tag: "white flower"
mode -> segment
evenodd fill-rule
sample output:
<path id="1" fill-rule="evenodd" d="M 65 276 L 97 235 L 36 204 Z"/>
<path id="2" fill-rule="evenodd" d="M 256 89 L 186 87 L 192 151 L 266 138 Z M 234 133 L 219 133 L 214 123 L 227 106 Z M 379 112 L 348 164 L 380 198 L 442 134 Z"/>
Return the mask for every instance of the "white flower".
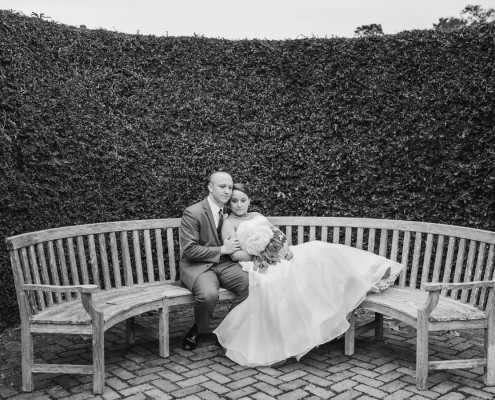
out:
<path id="1" fill-rule="evenodd" d="M 262 251 L 266 248 L 273 236 L 273 231 L 269 226 L 263 225 L 258 228 L 257 232 L 251 233 L 247 239 L 246 244 L 246 251 L 250 254 L 255 256 L 259 256 Z"/>

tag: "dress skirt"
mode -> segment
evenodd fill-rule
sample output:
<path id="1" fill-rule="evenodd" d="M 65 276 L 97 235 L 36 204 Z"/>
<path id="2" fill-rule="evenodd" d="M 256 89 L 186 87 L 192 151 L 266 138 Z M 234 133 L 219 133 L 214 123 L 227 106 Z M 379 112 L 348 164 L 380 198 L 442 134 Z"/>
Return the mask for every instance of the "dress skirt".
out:
<path id="1" fill-rule="evenodd" d="M 265 272 L 253 271 L 253 262 L 242 262 L 243 268 L 249 272 L 250 293 L 248 298 L 229 313 L 214 332 L 229 358 L 243 366 L 267 366 L 292 357 L 299 359 L 313 348 L 329 341 L 344 333 L 349 326 L 346 316 L 364 300 L 368 291 L 383 289 L 388 284 L 393 282 L 403 268 L 401 264 L 369 252 L 348 246 L 317 241 L 306 243 L 290 247 L 294 258 L 270 266 Z"/>

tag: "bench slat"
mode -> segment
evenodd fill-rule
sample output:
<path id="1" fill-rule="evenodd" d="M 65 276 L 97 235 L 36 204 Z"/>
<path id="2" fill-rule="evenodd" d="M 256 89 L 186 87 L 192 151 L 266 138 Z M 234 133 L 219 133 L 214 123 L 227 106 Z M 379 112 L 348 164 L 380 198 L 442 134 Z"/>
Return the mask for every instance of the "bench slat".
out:
<path id="1" fill-rule="evenodd" d="M 379 255 L 385 257 L 386 257 L 388 241 L 388 230 L 386 229 L 382 229 L 381 231 L 379 247 Z"/>
<path id="2" fill-rule="evenodd" d="M 356 247 L 359 249 L 363 249 L 364 231 L 364 229 L 360 227 L 357 230 Z"/>
<path id="3" fill-rule="evenodd" d="M 345 230 L 345 235 L 344 244 L 348 246 L 351 246 L 352 234 L 352 228 L 350 227 L 346 227 Z"/>
<path id="4" fill-rule="evenodd" d="M 316 238 L 316 228 L 315 226 L 311 226 L 310 228 L 309 235 L 309 241 L 314 241 Z"/>
<path id="5" fill-rule="evenodd" d="M 110 232 L 110 247 L 111 251 L 112 265 L 114 280 L 114 284 L 115 288 L 122 288 L 122 281 L 121 277 L 120 264 L 118 254 L 116 235 L 115 232 Z"/>
<path id="6" fill-rule="evenodd" d="M 47 266 L 45 254 L 44 247 L 42 243 L 37 243 L 36 248 L 41 267 L 41 276 L 43 283 L 49 285 L 51 284 Z M 44 293 L 44 297 L 46 298 L 47 307 L 49 307 L 53 305 L 53 298 L 52 293 Z"/>
<path id="7" fill-rule="evenodd" d="M 32 270 L 33 276 L 33 283 L 37 284 L 41 284 L 41 282 L 35 252 L 34 245 L 30 245 L 28 248 L 29 259 L 30 263 L 29 264 Z M 36 291 L 36 297 L 38 301 L 38 306 L 43 310 L 46 308 L 44 299 L 43 294 L 41 291 Z"/>
<path id="8" fill-rule="evenodd" d="M 292 226 L 287 224 L 285 233 L 288 245 L 292 245 Z"/>
<path id="9" fill-rule="evenodd" d="M 338 244 L 340 241 L 340 227 L 337 227 L 337 226 L 333 228 L 333 242 L 334 244 Z"/>
<path id="10" fill-rule="evenodd" d="M 104 284 L 105 289 L 109 289 L 112 287 L 111 282 L 107 251 L 105 238 L 105 234 L 98 234 L 98 238 L 100 253 L 100 258 L 102 269 Z"/>
<path id="11" fill-rule="evenodd" d="M 482 272 L 483 268 L 486 249 L 486 243 L 480 243 L 479 246 L 477 259 L 475 272 L 473 277 L 473 281 L 477 281 L 481 280 L 482 276 Z M 474 306 L 478 305 L 478 295 L 480 291 L 480 288 L 475 288 L 471 293 L 470 304 Z"/>
<path id="12" fill-rule="evenodd" d="M 468 256 L 467 265 L 464 272 L 464 277 L 463 281 L 466 282 L 470 282 L 474 264 L 474 256 L 476 251 L 477 243 L 477 242 L 472 240 L 470 242 Z M 466 302 L 468 298 L 469 290 L 462 290 L 461 293 L 461 300 L 462 302 Z"/>
<path id="13" fill-rule="evenodd" d="M 297 229 L 298 234 L 297 243 L 300 244 L 304 242 L 304 226 L 298 226 Z"/>
<path id="14" fill-rule="evenodd" d="M 422 271 L 421 282 L 429 282 L 429 275 L 430 271 L 431 259 L 433 243 L 433 235 L 431 234 L 427 234 L 427 237 L 425 251 L 423 261 Z"/>
<path id="15" fill-rule="evenodd" d="M 451 281 L 451 274 L 453 262 L 455 242 L 455 238 L 451 237 L 449 239 L 447 254 L 446 259 L 443 270 L 443 278 L 442 282 L 445 283 L 450 283 Z M 447 291 L 446 289 L 442 289 L 441 293 L 442 297 L 446 295 Z"/>
<path id="16" fill-rule="evenodd" d="M 466 268 L 464 271 L 464 278 L 463 282 L 471 282 L 471 276 L 473 272 L 474 262 L 474 255 L 476 251 L 476 245 L 477 245 L 476 241 L 472 240 L 471 240 L 469 244 L 469 248 L 467 264 Z M 469 290 L 461 290 L 461 301 L 464 303 L 468 300 Z"/>
<path id="17" fill-rule="evenodd" d="M 151 244 L 150 231 L 149 229 L 145 229 L 143 233 L 145 247 L 146 265 L 148 279 L 146 280 L 151 283 L 155 282 L 154 273 Z"/>
<path id="18" fill-rule="evenodd" d="M 328 227 L 326 226 L 322 226 L 321 229 L 321 241 L 326 242 L 327 242 L 328 238 Z"/>
<path id="19" fill-rule="evenodd" d="M 390 255 L 390 259 L 394 261 L 397 261 L 398 252 L 399 238 L 399 231 L 397 230 L 393 230 L 392 239 L 391 251 Z"/>
<path id="20" fill-rule="evenodd" d="M 120 240 L 122 255 L 122 259 L 124 270 L 124 282 L 125 286 L 132 286 L 134 282 L 133 281 L 132 268 L 130 258 L 130 252 L 128 240 L 127 231 L 122 231 L 120 234 Z"/>
<path id="21" fill-rule="evenodd" d="M 143 272 L 140 247 L 139 231 L 133 229 L 132 234 L 133 239 L 134 261 L 134 265 L 137 277 L 137 284 L 142 284 L 144 281 L 143 276 Z"/>
<path id="22" fill-rule="evenodd" d="M 370 228 L 369 231 L 368 241 L 368 245 L 367 250 L 370 252 L 374 252 L 375 248 L 375 241 L 376 229 L 374 228 Z"/>
<path id="23" fill-rule="evenodd" d="M 78 270 L 75 255 L 73 239 L 68 237 L 67 242 L 67 246 L 69 257 L 69 262 L 72 281 L 72 284 L 77 285 L 81 284 L 80 283 Z M 76 293 L 76 297 L 80 297 L 80 293 Z"/>
<path id="24" fill-rule="evenodd" d="M 422 236 L 421 232 L 415 232 L 415 241 L 413 251 L 413 256 L 411 272 L 410 281 L 409 287 L 416 288 L 418 275 L 419 265 L 419 261 L 421 252 L 422 240 Z"/>
<path id="25" fill-rule="evenodd" d="M 444 235 L 439 235 L 437 239 L 437 244 L 436 248 L 434 266 L 433 271 L 432 282 L 439 282 L 440 278 L 440 272 L 443 255 L 444 241 Z"/>
<path id="26" fill-rule="evenodd" d="M 406 284 L 406 280 L 408 268 L 408 260 L 410 248 L 410 238 L 411 234 L 410 231 L 405 231 L 404 236 L 402 250 L 401 264 L 403 264 L 404 268 L 400 275 L 400 286 L 405 288 Z"/>
<path id="27" fill-rule="evenodd" d="M 47 243 L 48 248 L 48 252 L 49 260 L 50 270 L 54 285 L 60 286 L 60 281 L 58 272 L 57 267 L 55 255 L 54 246 L 52 240 Z M 57 292 L 54 296 L 56 300 L 57 303 L 60 303 L 62 300 L 62 294 Z"/>
<path id="28" fill-rule="evenodd" d="M 83 238 L 82 236 L 78 236 L 76 240 L 77 241 L 77 245 L 80 271 L 82 272 L 82 281 L 85 285 L 90 283 L 89 279 L 89 275 L 87 265 L 85 252 L 85 248 Z"/>
<path id="29" fill-rule="evenodd" d="M 457 254 L 456 265 L 455 267 L 453 283 L 457 283 L 460 282 L 462 269 L 463 269 L 464 257 L 465 252 L 466 240 L 463 238 L 459 240 L 459 244 Z M 450 296 L 454 298 L 458 298 L 457 297 L 458 290 L 452 290 Z"/>
<path id="30" fill-rule="evenodd" d="M 98 264 L 98 260 L 96 252 L 96 248 L 95 244 L 94 235 L 89 235 L 88 237 L 89 253 L 90 258 L 89 261 L 91 267 L 91 271 L 93 280 L 92 283 L 97 285 L 101 287 L 100 281 Z"/>
<path id="31" fill-rule="evenodd" d="M 157 254 L 158 267 L 159 275 L 159 280 L 163 282 L 166 278 L 164 262 L 163 244 L 162 240 L 161 229 L 155 229 L 155 235 Z"/>
<path id="32" fill-rule="evenodd" d="M 495 247 L 495 245 L 490 245 L 487 258 L 484 276 L 485 281 L 489 280 L 493 280 L 495 276 L 494 271 Z M 480 309 L 485 309 L 487 304 L 487 291 L 486 287 L 481 289 L 480 299 L 478 305 Z M 493 296 L 493 290 L 492 293 Z"/>
<path id="33" fill-rule="evenodd" d="M 57 239 L 56 242 L 57 253 L 60 265 L 60 270 L 62 277 L 62 283 L 67 286 L 70 284 L 68 270 L 66 260 L 65 252 L 62 239 Z M 65 294 L 67 300 L 71 300 L 71 294 L 68 290 Z"/>
<path id="34" fill-rule="evenodd" d="M 168 256 L 169 264 L 170 280 L 175 281 L 176 277 L 175 253 L 174 248 L 173 232 L 173 228 L 167 228 L 167 240 Z"/>

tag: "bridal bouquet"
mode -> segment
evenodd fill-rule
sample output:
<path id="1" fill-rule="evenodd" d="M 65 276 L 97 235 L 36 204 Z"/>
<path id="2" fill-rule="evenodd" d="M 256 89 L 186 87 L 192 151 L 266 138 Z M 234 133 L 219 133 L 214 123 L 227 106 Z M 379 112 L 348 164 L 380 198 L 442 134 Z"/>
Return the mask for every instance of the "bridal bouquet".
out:
<path id="1" fill-rule="evenodd" d="M 254 256 L 254 270 L 262 269 L 281 261 L 280 255 L 287 237 L 278 229 L 270 227 L 266 225 L 263 226 L 260 226 L 256 232 L 250 234 L 246 242 L 246 250 L 249 254 Z"/>

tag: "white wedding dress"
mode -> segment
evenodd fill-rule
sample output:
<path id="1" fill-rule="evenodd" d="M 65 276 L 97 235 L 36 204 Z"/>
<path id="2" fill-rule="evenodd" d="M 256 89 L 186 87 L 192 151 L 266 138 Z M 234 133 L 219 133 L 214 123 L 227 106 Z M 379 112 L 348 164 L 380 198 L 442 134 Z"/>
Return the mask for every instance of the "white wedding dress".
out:
<path id="1" fill-rule="evenodd" d="M 253 271 L 253 262 L 241 262 L 242 267 L 249 272 L 249 297 L 229 313 L 214 332 L 229 358 L 243 366 L 267 366 L 292 357 L 299 359 L 313 348 L 329 341 L 344 333 L 349 326 L 346 315 L 360 304 L 369 290 L 381 290 L 393 282 L 403 268 L 400 264 L 369 252 L 348 246 L 317 241 L 310 242 L 290 247 L 294 257 L 290 261 L 284 260 L 262 272 Z M 250 233 L 256 232 L 260 225 L 269 223 L 265 217 L 259 215 L 252 219 L 242 222 L 238 228 L 237 233 L 242 249 L 245 249 L 245 242 Z M 381 280 L 390 269 L 387 279 Z"/>

